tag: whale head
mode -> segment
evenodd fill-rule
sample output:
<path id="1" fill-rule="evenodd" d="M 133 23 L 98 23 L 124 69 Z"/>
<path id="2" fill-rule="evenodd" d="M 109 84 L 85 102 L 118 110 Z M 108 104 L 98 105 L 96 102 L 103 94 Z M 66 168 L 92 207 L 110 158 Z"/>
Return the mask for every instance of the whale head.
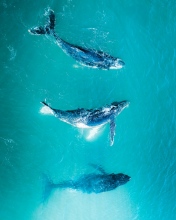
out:
<path id="1" fill-rule="evenodd" d="M 119 113 L 122 111 L 123 111 L 123 109 L 129 106 L 130 102 L 128 101 L 123 101 L 119 102 L 113 102 L 111 105 L 111 110 L 112 110 Z"/>
<path id="2" fill-rule="evenodd" d="M 125 66 L 125 64 L 121 59 L 117 58 L 115 59 L 113 59 L 110 65 L 110 68 L 108 69 L 119 69 Z"/>
<path id="3" fill-rule="evenodd" d="M 131 177 L 125 174 L 121 173 L 117 174 L 115 174 L 116 183 L 119 185 L 121 185 L 126 184 L 129 180 L 130 182 Z"/>

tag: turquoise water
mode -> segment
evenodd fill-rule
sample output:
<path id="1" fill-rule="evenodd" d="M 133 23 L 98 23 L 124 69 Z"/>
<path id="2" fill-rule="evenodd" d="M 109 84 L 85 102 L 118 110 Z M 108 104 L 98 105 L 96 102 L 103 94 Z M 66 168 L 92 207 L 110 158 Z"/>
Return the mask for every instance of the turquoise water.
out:
<path id="1" fill-rule="evenodd" d="M 5 220 L 17 219 L 22 220 L 58 220 L 118 220 L 174 220 L 176 215 L 176 205 L 175 201 L 176 191 L 176 164 L 175 160 L 176 126 L 176 97 L 175 90 L 176 76 L 174 67 L 176 63 L 176 6 L 175 1 L 139 1 L 97 0 L 81 1 L 77 0 L 43 1 L 12 1 L 2 0 L 0 4 L 1 28 L 1 47 L 0 60 L 1 64 L 0 85 L 0 125 L 0 219 Z M 114 101 L 129 100 L 131 105 L 116 118 L 116 133 L 114 145 L 109 147 L 109 125 L 105 126 L 96 134 L 89 139 L 89 131 L 78 129 L 62 122 L 51 116 L 41 114 L 40 110 L 42 106 L 39 102 L 45 100 L 53 106 L 64 110 L 80 108 L 97 108 Z M 103 50 L 124 60 L 126 64 L 125 69 L 105 71 L 82 67 L 69 57 L 52 41 L 43 36 L 32 36 L 27 31 L 30 27 L 44 23 L 44 10 L 49 6 L 56 12 L 56 32 L 64 39 L 71 43 L 79 45 Z M 43 185 L 41 177 L 42 173 L 48 174 L 54 182 L 76 178 L 94 171 L 88 163 L 100 164 L 108 172 L 122 172 L 132 177 L 127 184 L 112 191 L 99 194 L 85 194 L 71 190 L 56 190 L 45 205 L 41 203 Z"/>

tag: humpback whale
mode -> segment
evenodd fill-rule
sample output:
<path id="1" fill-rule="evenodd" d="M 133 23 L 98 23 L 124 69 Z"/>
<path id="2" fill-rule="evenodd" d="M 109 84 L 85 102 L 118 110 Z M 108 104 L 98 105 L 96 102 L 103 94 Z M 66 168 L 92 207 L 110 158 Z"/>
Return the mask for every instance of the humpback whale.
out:
<path id="1" fill-rule="evenodd" d="M 89 109 L 79 108 L 75 110 L 70 110 L 62 111 L 64 110 L 55 109 L 50 106 L 45 102 L 42 102 L 43 105 L 47 106 L 47 107 L 51 114 L 52 114 L 60 120 L 79 128 L 89 128 L 101 126 L 107 123 L 110 123 L 110 145 L 112 146 L 114 141 L 115 131 L 115 117 L 120 114 L 123 110 L 125 108 L 129 106 L 129 102 L 127 101 L 122 101 L 118 102 L 114 102 L 110 105 L 107 105 L 103 107 L 96 109 Z"/>
<path id="2" fill-rule="evenodd" d="M 79 63 L 85 66 L 87 66 L 93 68 L 97 68 L 106 70 L 113 69 L 118 69 L 122 68 L 125 64 L 121 59 L 113 57 L 114 56 L 109 55 L 109 54 L 99 50 L 90 49 L 79 46 L 74 45 L 67 42 L 59 37 L 56 33 L 54 27 L 55 29 L 55 15 L 53 10 L 49 9 L 45 12 L 45 16 L 47 16 L 47 22 L 45 26 L 41 26 L 32 28 L 28 30 L 30 34 L 37 35 L 41 35 L 52 36 L 55 42 L 65 53 L 73 58 Z"/>
<path id="3" fill-rule="evenodd" d="M 54 189 L 72 189 L 86 193 L 90 194 L 91 193 L 96 193 L 96 194 L 113 190 L 120 186 L 126 184 L 129 180 L 130 182 L 131 177 L 125 174 L 121 173 L 116 174 L 114 173 L 107 173 L 100 165 L 89 164 L 96 169 L 100 173 L 95 173 L 85 174 L 81 176 L 76 180 L 70 180 L 64 181 L 57 183 L 53 183 L 53 181 L 49 179 L 47 175 L 43 174 L 43 179 L 45 184 L 44 189 L 43 201 L 47 201 L 47 200 Z"/>

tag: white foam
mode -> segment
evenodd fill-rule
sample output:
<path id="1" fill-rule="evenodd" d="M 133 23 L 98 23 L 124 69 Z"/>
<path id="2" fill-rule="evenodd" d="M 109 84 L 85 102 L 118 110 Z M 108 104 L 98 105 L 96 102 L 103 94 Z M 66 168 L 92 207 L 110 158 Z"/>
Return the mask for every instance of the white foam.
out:
<path id="1" fill-rule="evenodd" d="M 74 64 L 73 67 L 76 68 L 80 68 L 82 67 L 76 64 Z"/>
<path id="2" fill-rule="evenodd" d="M 109 107 L 105 107 L 104 106 L 103 111 L 105 115 L 109 113 L 110 112 L 110 108 Z"/>
<path id="3" fill-rule="evenodd" d="M 10 53 L 10 60 L 14 60 L 16 56 L 16 52 L 17 53 L 13 47 L 11 46 L 9 46 L 7 47 Z"/>

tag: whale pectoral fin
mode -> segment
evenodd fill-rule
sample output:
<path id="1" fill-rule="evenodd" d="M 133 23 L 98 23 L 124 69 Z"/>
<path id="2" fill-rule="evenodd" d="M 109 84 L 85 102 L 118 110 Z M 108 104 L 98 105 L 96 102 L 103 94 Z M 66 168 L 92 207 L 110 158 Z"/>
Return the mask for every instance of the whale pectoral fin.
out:
<path id="1" fill-rule="evenodd" d="M 112 146 L 114 142 L 115 130 L 116 125 L 115 122 L 115 118 L 113 117 L 110 122 L 110 146 Z"/>
<path id="2" fill-rule="evenodd" d="M 94 164 L 90 163 L 89 165 L 91 166 L 103 174 L 107 174 L 103 168 L 99 165 Z"/>

